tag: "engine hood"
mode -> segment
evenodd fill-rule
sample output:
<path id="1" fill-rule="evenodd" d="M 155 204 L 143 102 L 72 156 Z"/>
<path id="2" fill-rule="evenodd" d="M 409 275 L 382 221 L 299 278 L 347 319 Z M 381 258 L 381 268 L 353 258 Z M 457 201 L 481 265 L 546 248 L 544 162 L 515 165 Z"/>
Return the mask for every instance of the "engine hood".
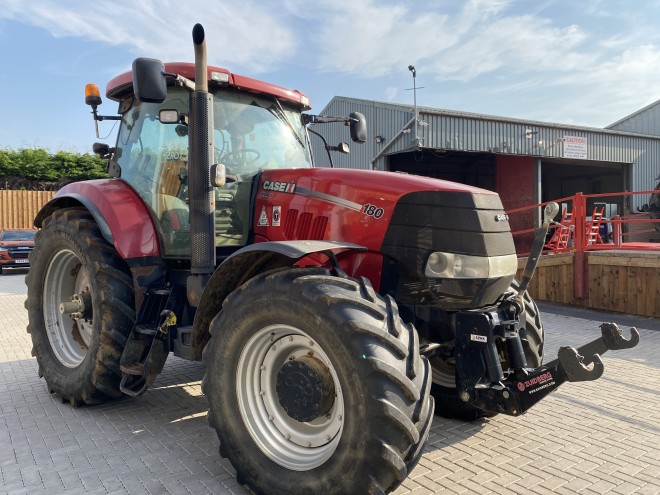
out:
<path id="1" fill-rule="evenodd" d="M 254 220 L 254 232 L 259 237 L 270 240 L 315 239 L 343 240 L 363 245 L 371 250 L 379 251 L 396 206 L 403 196 L 416 192 L 441 192 L 452 195 L 484 195 L 497 197 L 496 193 L 482 189 L 452 182 L 399 173 L 361 170 L 316 168 L 312 169 L 279 170 L 263 171 L 257 185 Z"/>

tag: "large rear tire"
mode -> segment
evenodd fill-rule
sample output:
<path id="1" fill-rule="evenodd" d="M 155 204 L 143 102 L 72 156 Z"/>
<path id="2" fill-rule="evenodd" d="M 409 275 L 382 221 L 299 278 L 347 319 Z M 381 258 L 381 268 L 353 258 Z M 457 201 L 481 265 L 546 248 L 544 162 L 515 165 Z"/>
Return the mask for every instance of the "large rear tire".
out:
<path id="1" fill-rule="evenodd" d="M 336 277 L 323 268 L 286 268 L 255 277 L 230 295 L 211 325 L 212 337 L 204 352 L 206 368 L 203 389 L 209 400 L 209 422 L 219 435 L 221 456 L 228 457 L 236 470 L 238 480 L 258 493 L 290 495 L 320 493 L 327 495 L 353 493 L 383 494 L 395 489 L 418 462 L 432 422 L 434 401 L 429 397 L 430 367 L 427 360 L 419 355 L 416 329 L 401 322 L 394 300 L 380 297 L 367 281 Z"/>
<path id="2" fill-rule="evenodd" d="M 430 360 L 432 368 L 432 383 L 431 394 L 435 398 L 436 414 L 447 418 L 471 421 L 484 417 L 491 417 L 497 414 L 484 411 L 462 401 L 458 396 L 455 381 L 455 368 L 452 362 L 433 356 Z M 527 361 L 528 367 L 536 368 L 542 364 L 543 353 L 544 334 L 538 307 L 527 291 L 524 295 L 524 313 L 521 317 L 526 323 L 520 331 L 520 336 Z M 515 279 L 511 285 L 511 289 L 517 291 L 519 284 Z"/>
<path id="3" fill-rule="evenodd" d="M 39 376 L 45 378 L 50 392 L 75 405 L 100 403 L 107 399 L 120 397 L 119 383 L 122 375 L 119 366 L 120 357 L 135 320 L 133 284 L 129 269 L 113 247 L 104 240 L 92 216 L 84 209 L 69 208 L 58 210 L 44 220 L 44 226 L 36 235 L 35 247 L 30 256 L 31 267 L 26 279 L 28 294 L 26 303 L 29 319 L 27 330 L 31 335 L 33 344 L 32 354 L 36 356 L 39 367 Z M 60 304 L 69 302 L 74 294 L 84 302 L 85 310 L 78 319 L 60 312 Z"/>

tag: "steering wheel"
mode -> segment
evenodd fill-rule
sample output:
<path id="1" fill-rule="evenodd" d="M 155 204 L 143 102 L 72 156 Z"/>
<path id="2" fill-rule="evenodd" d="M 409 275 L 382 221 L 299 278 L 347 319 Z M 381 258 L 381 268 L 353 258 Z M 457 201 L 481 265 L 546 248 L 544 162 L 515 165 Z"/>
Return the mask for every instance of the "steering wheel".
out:
<path id="1" fill-rule="evenodd" d="M 259 159 L 261 155 L 259 151 L 255 149 L 245 148 L 241 149 L 237 149 L 223 154 L 222 159 L 226 160 L 232 164 L 231 161 L 235 165 L 247 165 L 251 164 L 255 162 Z M 249 155 L 250 159 L 247 159 Z"/>

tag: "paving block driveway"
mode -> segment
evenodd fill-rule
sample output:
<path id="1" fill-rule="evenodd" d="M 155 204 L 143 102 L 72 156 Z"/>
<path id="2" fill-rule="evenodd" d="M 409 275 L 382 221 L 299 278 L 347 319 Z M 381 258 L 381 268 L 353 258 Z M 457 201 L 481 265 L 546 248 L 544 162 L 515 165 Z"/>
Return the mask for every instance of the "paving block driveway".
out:
<path id="1" fill-rule="evenodd" d="M 200 389 L 204 366 L 170 357 L 154 387 L 141 397 L 102 405 L 75 409 L 48 394 L 44 380 L 38 378 L 36 361 L 31 355 L 31 342 L 25 330 L 26 324 L 24 272 L 6 272 L 0 278 L 0 493 L 143 494 L 248 494 L 235 480 L 233 468 L 217 455 L 218 440 L 206 421 L 207 402 Z M 462 493 L 508 493 L 660 494 L 660 332 L 657 320 L 637 320 L 642 340 L 637 348 L 605 355 L 605 376 L 594 382 L 566 384 L 521 418 L 501 417 L 469 423 L 435 418 L 423 459 L 395 494 Z M 616 319 L 609 315 L 570 316 L 565 308 L 544 306 L 547 356 L 555 356 L 559 345 L 579 345 L 598 336 L 601 319 Z"/>

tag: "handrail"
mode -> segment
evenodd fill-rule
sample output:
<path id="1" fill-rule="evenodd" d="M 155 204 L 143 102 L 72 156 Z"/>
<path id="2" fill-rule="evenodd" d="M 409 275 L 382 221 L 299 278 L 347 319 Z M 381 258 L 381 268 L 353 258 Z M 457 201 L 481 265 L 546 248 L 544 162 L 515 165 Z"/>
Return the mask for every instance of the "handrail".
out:
<path id="1" fill-rule="evenodd" d="M 655 229 L 646 231 L 628 232 L 623 232 L 623 224 L 648 224 L 652 227 L 654 223 L 660 223 L 660 218 L 656 219 L 649 218 L 645 219 L 633 218 L 616 215 L 602 222 L 612 226 L 612 242 L 595 242 L 590 243 L 587 234 L 588 227 L 587 222 L 587 203 L 590 198 L 620 197 L 638 195 L 660 194 L 660 190 L 646 190 L 648 191 L 621 192 L 590 194 L 576 193 L 575 195 L 552 200 L 557 203 L 570 203 L 572 207 L 569 210 L 571 214 L 570 224 L 563 227 L 571 229 L 570 237 L 572 243 L 571 247 L 549 249 L 545 252 L 560 252 L 575 251 L 580 252 L 603 249 L 610 249 L 614 247 L 625 247 L 623 237 L 633 234 L 651 233 L 656 231 Z M 512 215 L 540 209 L 552 201 L 548 201 L 532 205 L 506 210 L 507 215 Z M 647 249 L 660 250 L 660 242 L 647 245 L 639 244 L 634 247 L 640 249 Z M 533 233 L 535 229 L 526 228 L 511 232 L 515 236 Z M 562 225 L 556 222 L 555 225 Z"/>

